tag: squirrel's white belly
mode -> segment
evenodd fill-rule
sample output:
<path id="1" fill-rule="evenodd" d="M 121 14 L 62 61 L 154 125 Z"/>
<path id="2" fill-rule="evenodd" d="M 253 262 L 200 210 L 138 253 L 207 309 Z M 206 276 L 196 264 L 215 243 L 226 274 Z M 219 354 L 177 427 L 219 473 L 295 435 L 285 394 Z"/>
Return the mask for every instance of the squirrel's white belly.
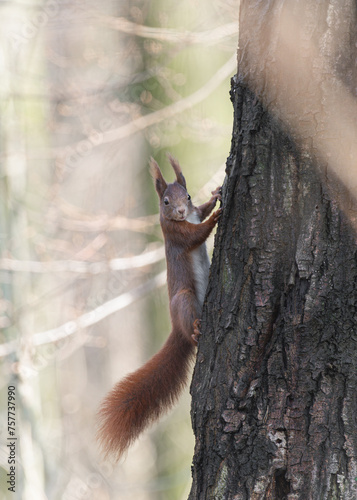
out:
<path id="1" fill-rule="evenodd" d="M 205 296 L 208 283 L 210 263 L 207 251 L 206 245 L 204 242 L 201 246 L 191 252 L 192 259 L 193 269 L 195 280 L 197 298 L 202 308 Z M 199 224 L 201 222 L 197 214 L 194 212 L 188 216 L 186 220 L 191 223 L 195 224 Z"/>

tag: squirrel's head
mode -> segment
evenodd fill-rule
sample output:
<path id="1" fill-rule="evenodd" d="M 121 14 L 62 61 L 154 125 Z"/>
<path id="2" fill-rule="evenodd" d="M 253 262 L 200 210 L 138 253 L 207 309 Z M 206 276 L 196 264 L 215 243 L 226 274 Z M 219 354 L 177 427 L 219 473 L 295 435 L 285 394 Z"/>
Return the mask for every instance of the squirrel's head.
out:
<path id="1" fill-rule="evenodd" d="M 155 187 L 160 200 L 160 213 L 167 219 L 181 221 L 185 220 L 192 211 L 193 207 L 191 198 L 186 189 L 186 182 L 179 164 L 174 158 L 169 155 L 169 160 L 173 168 L 176 175 L 176 181 L 170 184 L 167 184 L 156 161 L 151 158 L 150 161 L 150 171 L 155 183 Z"/>

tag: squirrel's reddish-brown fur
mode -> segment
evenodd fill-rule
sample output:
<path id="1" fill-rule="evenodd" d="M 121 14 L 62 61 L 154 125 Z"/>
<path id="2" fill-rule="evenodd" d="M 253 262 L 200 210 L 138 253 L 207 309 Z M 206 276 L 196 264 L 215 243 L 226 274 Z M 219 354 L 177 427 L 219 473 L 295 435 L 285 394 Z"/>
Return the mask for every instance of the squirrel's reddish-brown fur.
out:
<path id="1" fill-rule="evenodd" d="M 199 334 L 198 327 L 208 273 L 209 264 L 207 252 L 204 243 L 220 217 L 221 209 L 214 212 L 208 220 L 202 222 L 211 212 L 220 196 L 220 187 L 214 191 L 210 200 L 199 207 L 194 207 L 186 190 L 186 183 L 180 167 L 177 161 L 170 157 L 169 158 L 176 175 L 176 181 L 170 185 L 166 183 L 156 162 L 151 159 L 151 171 L 160 201 L 160 221 L 165 240 L 168 284 L 172 330 L 167 340 L 159 352 L 140 368 L 117 383 L 103 401 L 99 411 L 100 427 L 98 433 L 98 437 L 106 454 L 112 454 L 119 458 L 145 428 L 158 418 L 174 404 L 186 382 Z"/>
<path id="2" fill-rule="evenodd" d="M 165 410 L 173 405 L 186 382 L 189 366 L 189 362 L 194 352 L 194 345 L 173 331 L 160 351 L 155 355 L 142 367 L 119 382 L 107 396 L 102 404 L 101 411 L 102 426 L 100 430 L 99 437 L 104 446 L 105 453 L 113 453 L 119 457 L 127 449 L 143 430 L 159 417 Z"/>

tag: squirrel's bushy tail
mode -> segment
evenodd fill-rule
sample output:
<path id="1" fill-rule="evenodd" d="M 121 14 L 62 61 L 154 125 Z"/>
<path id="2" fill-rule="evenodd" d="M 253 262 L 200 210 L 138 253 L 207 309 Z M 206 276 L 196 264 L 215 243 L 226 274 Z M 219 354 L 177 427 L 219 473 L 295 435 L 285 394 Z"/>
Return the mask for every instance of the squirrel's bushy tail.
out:
<path id="1" fill-rule="evenodd" d="M 195 349 L 194 345 L 177 332 L 171 332 L 166 342 L 158 353 L 153 356 L 149 361 L 136 371 L 130 374 L 118 383 L 114 387 L 104 400 L 99 410 L 99 425 L 98 438 L 106 455 L 113 454 L 117 459 L 121 456 L 143 430 L 159 417 L 174 404 L 186 383 L 191 359 Z"/>

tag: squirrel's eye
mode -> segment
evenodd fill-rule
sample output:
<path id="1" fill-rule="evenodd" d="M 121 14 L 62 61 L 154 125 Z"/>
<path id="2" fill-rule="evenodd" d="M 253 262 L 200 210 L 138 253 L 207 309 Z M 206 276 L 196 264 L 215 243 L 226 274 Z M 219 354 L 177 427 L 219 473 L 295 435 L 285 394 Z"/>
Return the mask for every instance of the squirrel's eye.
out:
<path id="1" fill-rule="evenodd" d="M 168 198 L 165 198 L 164 200 L 164 204 L 167 205 L 169 205 L 169 201 Z"/>
<path id="2" fill-rule="evenodd" d="M 190 201 L 191 199 L 191 197 L 188 193 L 187 199 Z"/>

